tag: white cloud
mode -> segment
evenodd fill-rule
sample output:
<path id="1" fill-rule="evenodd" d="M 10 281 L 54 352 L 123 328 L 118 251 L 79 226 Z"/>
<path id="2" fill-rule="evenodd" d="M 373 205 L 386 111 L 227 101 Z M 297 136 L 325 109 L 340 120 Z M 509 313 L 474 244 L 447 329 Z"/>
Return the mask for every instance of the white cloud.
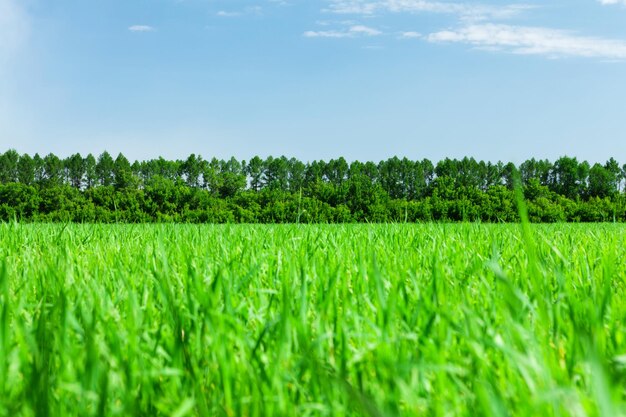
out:
<path id="1" fill-rule="evenodd" d="M 422 34 L 412 31 L 408 31 L 400 33 L 399 38 L 402 39 L 417 39 L 422 38 Z"/>
<path id="2" fill-rule="evenodd" d="M 626 60 L 626 41 L 622 40 L 580 35 L 574 32 L 543 27 L 521 26 L 500 23 L 501 21 L 519 17 L 525 12 L 536 7 L 531 5 L 506 3 L 501 5 L 475 3 L 458 0 L 454 1 L 434 0 L 327 0 L 328 5 L 324 12 L 348 15 L 359 15 L 363 18 L 393 13 L 404 14 L 432 13 L 449 15 L 460 25 L 459 29 L 444 30 L 425 36 L 413 31 L 396 31 L 396 39 L 424 39 L 430 42 L 465 43 L 477 49 L 528 55 L 540 55 L 550 57 L 584 57 L 608 60 Z M 306 32 L 304 36 L 315 37 L 353 37 L 354 35 L 346 31 L 322 31 L 320 32 Z M 611 5 L 626 5 L 626 0 L 597 0 L 600 4 Z"/>
<path id="3" fill-rule="evenodd" d="M 363 25 L 356 25 L 349 28 L 349 32 L 354 34 L 357 35 L 376 36 L 381 34 L 382 32 L 376 29 L 371 28 Z"/>
<path id="4" fill-rule="evenodd" d="M 344 38 L 349 37 L 349 33 L 346 31 L 342 31 L 331 30 L 327 31 L 307 31 L 303 33 L 303 37 L 314 38 Z"/>
<path id="5" fill-rule="evenodd" d="M 372 14 L 379 10 L 381 8 L 381 4 L 379 2 L 375 2 L 364 0 L 331 0 L 331 3 L 329 7 L 326 11 L 342 14 L 363 14 L 367 15 Z"/>
<path id="6" fill-rule="evenodd" d="M 442 31 L 430 34 L 427 38 L 429 42 L 452 42 L 469 44 L 482 49 L 528 55 L 542 55 L 552 57 L 583 57 L 616 60 L 626 59 L 626 42 L 619 40 L 581 36 L 571 32 L 539 27 L 514 26 L 498 24 L 484 24 L 482 25 L 470 25 L 460 29 Z"/>
<path id="7" fill-rule="evenodd" d="M 231 11 L 221 10 L 216 13 L 216 16 L 221 17 L 240 17 L 246 15 L 254 15 L 259 16 L 263 14 L 263 8 L 260 6 L 251 6 L 239 11 Z M 277 2 L 276 2 L 277 5 L 283 5 Z"/>
<path id="8" fill-rule="evenodd" d="M 311 38 L 352 38 L 366 36 L 368 37 L 381 35 L 383 33 L 376 29 L 367 26 L 361 25 L 354 25 L 344 30 L 308 31 L 304 32 L 303 36 Z"/>
<path id="9" fill-rule="evenodd" d="M 134 32 L 150 32 L 155 30 L 155 28 L 151 26 L 147 25 L 133 25 L 128 28 L 129 31 Z"/>
<path id="10" fill-rule="evenodd" d="M 18 0 L 0 0 L 0 60 L 4 56 L 11 54 L 18 50 L 25 42 L 28 36 L 30 28 L 29 21 L 27 14 Z"/>
<path id="11" fill-rule="evenodd" d="M 237 17 L 241 15 L 241 13 L 239 12 L 233 12 L 225 11 L 221 10 L 216 13 L 216 16 L 221 17 Z"/>
<path id="12" fill-rule="evenodd" d="M 261 15 L 263 12 L 263 8 L 260 6 L 251 6 L 245 8 L 244 11 L 247 14 Z"/>
<path id="13" fill-rule="evenodd" d="M 520 4 L 513 4 L 497 6 L 477 4 L 458 3 L 423 0 L 330 0 L 330 4 L 326 11 L 341 14 L 349 14 L 372 15 L 378 12 L 407 13 L 422 13 L 426 12 L 433 13 L 458 15 L 461 19 L 476 21 L 490 19 L 508 19 L 516 16 L 533 7 L 528 5 Z"/>

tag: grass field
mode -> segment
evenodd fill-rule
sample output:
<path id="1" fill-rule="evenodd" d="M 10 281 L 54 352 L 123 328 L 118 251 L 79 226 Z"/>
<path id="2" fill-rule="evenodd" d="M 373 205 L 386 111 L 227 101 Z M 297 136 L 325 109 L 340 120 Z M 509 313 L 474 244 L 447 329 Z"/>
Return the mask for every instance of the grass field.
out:
<path id="1" fill-rule="evenodd" d="M 0 416 L 509 416 L 626 416 L 626 229 L 620 225 L 354 225 L 336 226 L 34 225 L 0 224 Z"/>

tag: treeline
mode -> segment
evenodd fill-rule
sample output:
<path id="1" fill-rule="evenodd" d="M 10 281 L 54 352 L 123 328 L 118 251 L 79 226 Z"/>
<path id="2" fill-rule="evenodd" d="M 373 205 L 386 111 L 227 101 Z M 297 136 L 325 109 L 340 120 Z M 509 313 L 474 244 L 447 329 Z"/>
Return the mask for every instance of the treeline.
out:
<path id="1" fill-rule="evenodd" d="M 99 222 L 203 222 L 221 223 L 346 222 L 464 221 L 509 222 L 518 220 L 515 187 L 518 177 L 523 190 L 530 219 L 535 222 L 625 221 L 624 188 L 626 181 L 626 167 L 612 158 L 604 164 L 591 164 L 565 156 L 554 162 L 531 159 L 519 165 L 478 161 L 472 158 L 448 159 L 437 162 L 393 158 L 377 163 L 348 162 L 342 158 L 304 163 L 294 158 L 254 157 L 250 161 L 206 159 L 192 154 L 185 160 L 156 159 L 130 162 L 122 153 L 113 158 L 107 151 L 98 156 L 76 154 L 64 159 L 51 154 L 44 157 L 19 154 L 11 149 L 0 155 L 0 220 Z"/>

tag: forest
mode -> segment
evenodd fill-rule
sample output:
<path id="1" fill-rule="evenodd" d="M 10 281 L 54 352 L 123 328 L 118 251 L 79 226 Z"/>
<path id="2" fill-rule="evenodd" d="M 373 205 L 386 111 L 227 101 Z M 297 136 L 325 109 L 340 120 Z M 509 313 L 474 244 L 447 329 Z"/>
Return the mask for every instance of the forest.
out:
<path id="1" fill-rule="evenodd" d="M 248 161 L 208 159 L 193 154 L 184 160 L 155 159 L 131 162 L 121 153 L 115 158 L 106 151 L 99 156 L 75 154 L 63 159 L 51 153 L 45 156 L 20 154 L 13 149 L 0 154 L 0 221 L 114 223 L 172 222 L 189 223 L 312 223 L 470 221 L 485 222 L 514 222 L 519 220 L 515 184 L 520 185 L 531 222 L 621 222 L 626 220 L 624 197 L 626 182 L 626 167 L 612 158 L 605 163 L 591 163 L 564 156 L 555 161 L 530 159 L 520 164 L 478 161 L 473 158 L 447 159 L 436 162 L 395 157 L 379 162 L 348 162 L 343 157 L 326 161 L 303 162 L 294 158 L 281 157 L 253 158 Z"/>

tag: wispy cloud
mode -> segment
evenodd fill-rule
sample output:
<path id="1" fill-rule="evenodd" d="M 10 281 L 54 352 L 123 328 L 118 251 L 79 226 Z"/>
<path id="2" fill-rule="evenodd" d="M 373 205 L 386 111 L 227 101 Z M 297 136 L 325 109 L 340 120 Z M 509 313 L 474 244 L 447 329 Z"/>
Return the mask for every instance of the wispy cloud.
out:
<path id="1" fill-rule="evenodd" d="M 355 35 L 376 36 L 382 34 L 382 32 L 376 29 L 372 28 L 362 25 L 356 25 L 349 28 L 349 32 L 355 34 Z"/>
<path id="2" fill-rule="evenodd" d="M 214 14 L 219 17 L 240 17 L 246 15 L 254 15 L 258 16 L 263 14 L 263 8 L 260 6 L 251 6 L 245 8 L 241 10 L 221 10 Z M 277 2 L 274 3 L 280 6 L 281 4 Z"/>
<path id="3" fill-rule="evenodd" d="M 236 12 L 220 10 L 216 14 L 216 16 L 221 17 L 237 17 L 241 15 L 241 13 L 240 12 Z"/>
<path id="4" fill-rule="evenodd" d="M 551 58 L 577 57 L 594 58 L 604 60 L 626 60 L 626 40 L 614 39 L 586 35 L 571 31 L 539 26 L 510 24 L 509 19 L 527 19 L 532 16 L 528 11 L 537 7 L 521 3 L 507 3 L 499 5 L 476 2 L 433 0 L 326 0 L 326 7 L 322 12 L 334 14 L 358 16 L 371 22 L 383 19 L 390 14 L 404 14 L 409 15 L 425 13 L 448 15 L 456 28 L 437 31 L 426 35 L 416 31 L 398 31 L 386 26 L 389 33 L 394 33 L 395 40 L 419 39 L 432 43 L 456 43 L 465 44 L 477 49 L 522 55 L 536 55 Z M 364 35 L 372 36 L 382 34 L 377 30 L 356 30 L 360 27 L 355 23 L 349 29 L 310 31 L 303 33 L 306 37 L 351 38 Z M 595 0 L 604 5 L 626 5 L 626 0 Z"/>
<path id="5" fill-rule="evenodd" d="M 147 25 L 133 25 L 129 27 L 128 30 L 132 32 L 151 32 L 155 30 L 155 28 L 151 26 Z"/>
<path id="6" fill-rule="evenodd" d="M 626 59 L 626 42 L 619 40 L 583 36 L 567 31 L 538 27 L 515 26 L 499 24 L 483 24 L 481 25 L 471 25 L 455 30 L 445 30 L 428 35 L 427 40 L 431 42 L 447 42 L 462 43 L 485 49 L 527 55 L 541 55 L 551 57 L 576 57 L 599 58 L 613 60 L 621 60 Z"/>
<path id="7" fill-rule="evenodd" d="M 406 32 L 401 32 L 399 36 L 400 39 L 418 39 L 423 37 L 422 34 L 414 31 L 404 31 Z"/>
<path id="8" fill-rule="evenodd" d="M 355 25 L 343 30 L 308 31 L 304 32 L 303 36 L 311 38 L 350 38 L 361 37 L 365 36 L 368 37 L 381 35 L 383 33 L 381 31 L 367 26 L 361 25 Z"/>
<path id="9" fill-rule="evenodd" d="M 422 0 L 330 0 L 330 3 L 326 11 L 341 14 L 349 14 L 372 15 L 383 12 L 400 13 L 432 13 L 457 15 L 460 19 L 477 21 L 491 19 L 508 19 L 517 16 L 527 10 L 533 8 L 533 6 L 522 4 L 508 4 L 497 6 L 480 4 L 476 4 L 445 2 Z"/>
<path id="10" fill-rule="evenodd" d="M 19 0 L 0 0 L 0 58 L 5 55 L 12 53 L 19 49 L 24 43 L 28 36 L 30 28 L 29 20 L 27 14 Z"/>

